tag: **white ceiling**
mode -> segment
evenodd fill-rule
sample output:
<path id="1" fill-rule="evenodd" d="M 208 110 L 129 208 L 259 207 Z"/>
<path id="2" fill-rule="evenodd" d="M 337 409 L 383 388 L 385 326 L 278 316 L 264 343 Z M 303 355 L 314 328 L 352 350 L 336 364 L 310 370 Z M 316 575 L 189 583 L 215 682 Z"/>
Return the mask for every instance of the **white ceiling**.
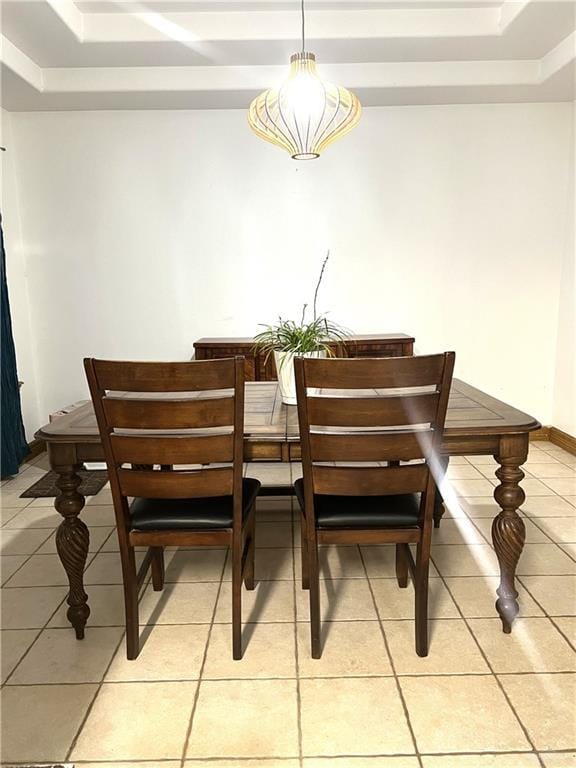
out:
<path id="1" fill-rule="evenodd" d="M 2 106 L 9 110 L 245 108 L 257 92 L 279 81 L 286 75 L 288 56 L 300 48 L 298 1 L 278 0 L 153 0 L 2 0 L 0 50 L 2 69 Z M 383 0 L 309 0 L 306 5 L 307 50 L 315 52 L 322 75 L 357 91 L 364 105 L 468 103 L 573 100 L 576 96 L 576 0 L 431 0 L 387 2 Z"/>

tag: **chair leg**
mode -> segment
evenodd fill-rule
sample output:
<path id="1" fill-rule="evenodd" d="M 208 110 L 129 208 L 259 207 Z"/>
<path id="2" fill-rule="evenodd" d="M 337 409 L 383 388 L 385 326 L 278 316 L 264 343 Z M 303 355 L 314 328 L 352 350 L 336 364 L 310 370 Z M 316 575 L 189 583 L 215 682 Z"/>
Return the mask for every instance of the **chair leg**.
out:
<path id="1" fill-rule="evenodd" d="M 396 575 L 399 587 L 406 588 L 408 584 L 408 562 L 405 544 L 396 544 L 396 558 L 395 562 L 396 568 Z"/>
<path id="2" fill-rule="evenodd" d="M 306 536 L 306 524 L 304 516 L 301 515 L 300 525 L 301 529 L 301 553 L 302 587 L 304 589 L 309 589 L 309 577 L 308 548 Z"/>
<path id="3" fill-rule="evenodd" d="M 308 541 L 308 557 L 307 557 L 309 573 L 310 622 L 311 624 L 311 652 L 312 658 L 319 659 L 322 653 L 321 644 L 320 610 L 319 587 L 319 571 L 317 541 Z"/>
<path id="4" fill-rule="evenodd" d="M 256 517 L 254 510 L 252 513 L 252 521 L 250 524 L 250 542 L 244 576 L 244 583 L 247 590 L 254 590 L 255 586 L 255 539 Z"/>
<path id="5" fill-rule="evenodd" d="M 429 553 L 424 557 L 420 551 L 422 546 L 419 543 L 418 547 L 416 567 L 415 590 L 415 644 L 417 656 L 426 657 L 428 654 L 428 591 L 429 569 Z"/>
<path id="6" fill-rule="evenodd" d="M 238 537 L 239 541 L 233 543 L 232 550 L 232 624 L 233 646 L 233 660 L 239 660 L 242 658 L 242 627 L 241 600 L 242 578 L 242 554 L 241 550 L 240 537 Z"/>
<path id="7" fill-rule="evenodd" d="M 121 552 L 125 606 L 126 636 L 126 642 L 127 660 L 135 660 L 139 654 L 139 616 L 138 599 L 137 576 L 134 549 L 131 547 Z"/>
<path id="8" fill-rule="evenodd" d="M 438 488 L 436 487 L 434 497 L 434 510 L 433 512 L 434 528 L 439 528 L 441 520 L 445 512 L 444 501 Z M 438 484 L 445 477 L 449 462 L 449 457 L 442 456 L 438 458 L 439 466 L 441 477 L 437 478 Z"/>
<path id="9" fill-rule="evenodd" d="M 160 591 L 163 589 L 165 576 L 164 553 L 163 547 L 151 547 L 152 551 L 151 570 L 152 576 L 153 591 Z"/>

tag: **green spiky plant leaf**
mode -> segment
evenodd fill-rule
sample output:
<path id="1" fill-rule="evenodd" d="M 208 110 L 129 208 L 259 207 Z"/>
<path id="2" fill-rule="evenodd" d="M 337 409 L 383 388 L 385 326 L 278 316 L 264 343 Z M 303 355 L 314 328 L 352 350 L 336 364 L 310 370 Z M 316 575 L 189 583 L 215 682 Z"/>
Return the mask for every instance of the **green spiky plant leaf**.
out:
<path id="1" fill-rule="evenodd" d="M 259 353 L 265 355 L 265 362 L 276 351 L 301 355 L 318 351 L 323 352 L 328 356 L 335 355 L 329 343 L 342 342 L 350 335 L 346 329 L 328 319 L 325 314 L 317 315 L 316 305 L 318 293 L 329 256 L 329 250 L 323 262 L 314 295 L 313 310 L 313 321 L 305 323 L 307 304 L 304 304 L 300 323 L 279 317 L 277 323 L 264 326 L 265 330 L 256 335 L 254 349 Z"/>

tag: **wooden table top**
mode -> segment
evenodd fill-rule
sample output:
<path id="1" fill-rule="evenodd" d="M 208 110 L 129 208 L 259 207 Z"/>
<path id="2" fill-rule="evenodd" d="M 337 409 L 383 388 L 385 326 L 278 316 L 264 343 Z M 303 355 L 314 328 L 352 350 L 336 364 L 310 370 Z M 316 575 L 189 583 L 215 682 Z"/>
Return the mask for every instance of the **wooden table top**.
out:
<path id="1" fill-rule="evenodd" d="M 523 433 L 537 429 L 541 426 L 534 418 L 491 396 L 455 378 L 451 390 L 446 420 L 445 440 Z M 245 439 L 248 443 L 263 441 L 290 443 L 300 441 L 296 406 L 287 406 L 282 403 L 277 382 L 247 382 L 245 393 Z M 37 432 L 36 437 L 49 443 L 71 443 L 98 444 L 100 440 L 92 403 L 88 400 L 84 405 L 48 424 Z"/>

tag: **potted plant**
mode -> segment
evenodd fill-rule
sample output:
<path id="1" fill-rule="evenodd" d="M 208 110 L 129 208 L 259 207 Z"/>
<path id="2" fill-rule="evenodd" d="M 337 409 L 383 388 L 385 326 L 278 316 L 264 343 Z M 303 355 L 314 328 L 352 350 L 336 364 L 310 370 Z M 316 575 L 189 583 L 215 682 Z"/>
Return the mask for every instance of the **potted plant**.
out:
<path id="1" fill-rule="evenodd" d="M 279 317 L 277 323 L 265 326 L 265 330 L 255 336 L 255 350 L 260 354 L 265 354 L 265 363 L 273 353 L 274 356 L 280 389 L 283 402 L 290 405 L 296 405 L 296 393 L 293 362 L 294 356 L 315 357 L 335 356 L 330 343 L 341 342 L 349 335 L 347 331 L 336 323 L 328 320 L 325 314 L 317 315 L 317 297 L 330 252 L 328 251 L 322 265 L 313 300 L 313 320 L 306 324 L 306 312 L 308 304 L 304 304 L 301 318 L 299 323 Z"/>

